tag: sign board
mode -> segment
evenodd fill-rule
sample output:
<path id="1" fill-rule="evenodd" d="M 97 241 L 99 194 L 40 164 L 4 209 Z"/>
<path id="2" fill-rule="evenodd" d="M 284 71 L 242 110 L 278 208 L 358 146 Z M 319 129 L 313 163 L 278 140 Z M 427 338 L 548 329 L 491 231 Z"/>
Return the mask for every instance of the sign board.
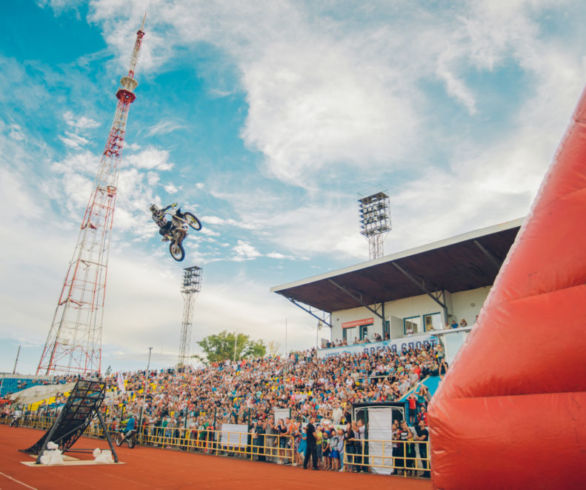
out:
<path id="1" fill-rule="evenodd" d="M 383 474 L 390 475 L 393 471 L 393 448 L 392 444 L 393 434 L 392 428 L 393 416 L 393 407 L 367 407 L 368 413 L 368 452 L 370 456 L 369 464 L 373 465 L 372 472 L 378 474 Z"/>
<path id="2" fill-rule="evenodd" d="M 224 423 L 221 427 L 220 437 L 220 441 L 222 445 L 226 446 L 239 447 L 244 447 L 247 445 L 248 429 L 248 425 L 238 424 L 228 424 Z"/>
<path id="3" fill-rule="evenodd" d="M 274 414 L 274 422 L 275 426 L 277 424 L 279 419 L 283 419 L 284 422 L 287 418 L 290 418 L 290 408 L 279 408 L 275 407 L 273 408 Z"/>
<path id="4" fill-rule="evenodd" d="M 374 323 L 374 319 L 375 318 L 371 317 L 370 318 L 366 318 L 347 322 L 342 323 L 342 325 L 341 325 L 343 329 L 348 328 L 365 325 L 371 325 Z"/>

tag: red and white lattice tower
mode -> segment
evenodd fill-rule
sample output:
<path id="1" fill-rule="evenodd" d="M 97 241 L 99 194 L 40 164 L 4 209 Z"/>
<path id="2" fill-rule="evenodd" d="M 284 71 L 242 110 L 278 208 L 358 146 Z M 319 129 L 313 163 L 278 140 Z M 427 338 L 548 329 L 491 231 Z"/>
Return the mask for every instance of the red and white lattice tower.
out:
<path id="1" fill-rule="evenodd" d="M 116 199 L 120 160 L 130 105 L 135 99 L 134 91 L 138 83 L 133 77 L 142 41 L 145 17 L 142 24 L 138 31 L 131 58 L 128 74 L 120 80 L 121 86 L 116 94 L 118 102 L 113 122 L 100 163 L 95 182 L 83 219 L 74 253 L 68 269 L 48 335 L 37 369 L 37 374 L 49 374 L 66 373 L 86 375 L 101 371 L 103 317 L 111 233 Z"/>

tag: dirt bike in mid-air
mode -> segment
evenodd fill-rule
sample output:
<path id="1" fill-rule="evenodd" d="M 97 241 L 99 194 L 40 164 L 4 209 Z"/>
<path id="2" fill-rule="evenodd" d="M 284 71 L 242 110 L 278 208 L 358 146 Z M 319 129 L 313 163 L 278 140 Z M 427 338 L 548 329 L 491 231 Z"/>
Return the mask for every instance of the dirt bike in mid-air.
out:
<path id="1" fill-rule="evenodd" d="M 170 241 L 169 250 L 172 257 L 177 261 L 182 261 L 186 255 L 182 243 L 188 233 L 189 227 L 195 230 L 201 230 L 202 225 L 198 218 L 191 212 L 183 212 L 177 206 L 176 202 L 162 209 L 157 208 L 153 203 L 150 208 L 153 219 L 160 228 L 159 232 L 163 237 L 163 241 Z M 168 222 L 164 216 L 169 215 L 172 219 Z M 171 207 L 173 212 L 168 212 Z"/>

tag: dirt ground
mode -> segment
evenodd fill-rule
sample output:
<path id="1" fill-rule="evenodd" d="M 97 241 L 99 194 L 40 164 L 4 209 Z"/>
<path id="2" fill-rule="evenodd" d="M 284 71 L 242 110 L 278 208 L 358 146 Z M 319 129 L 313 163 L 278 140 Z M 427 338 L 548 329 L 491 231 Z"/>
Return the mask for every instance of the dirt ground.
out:
<path id="1" fill-rule="evenodd" d="M 134 449 L 118 448 L 119 459 L 123 464 L 80 466 L 33 467 L 23 465 L 22 461 L 33 461 L 32 457 L 17 450 L 29 447 L 41 437 L 42 431 L 0 425 L 0 489 L 147 489 L 187 489 L 191 488 L 206 489 L 320 489 L 353 490 L 367 488 L 371 490 L 431 490 L 432 484 L 426 480 L 389 476 L 315 471 L 294 467 L 222 457 L 151 448 L 138 447 Z M 100 440 L 81 438 L 73 448 L 107 449 L 107 443 Z"/>

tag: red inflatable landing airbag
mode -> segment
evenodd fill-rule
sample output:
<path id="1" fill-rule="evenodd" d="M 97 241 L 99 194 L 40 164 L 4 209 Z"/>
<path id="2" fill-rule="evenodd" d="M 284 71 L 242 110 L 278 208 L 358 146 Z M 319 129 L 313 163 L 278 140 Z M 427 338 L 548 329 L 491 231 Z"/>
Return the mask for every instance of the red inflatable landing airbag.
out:
<path id="1" fill-rule="evenodd" d="M 479 317 L 478 323 L 459 353 L 431 404 L 429 416 L 431 440 L 433 486 L 442 489 L 561 489 L 586 488 L 586 95 L 585 91 L 552 168 L 546 177 L 529 216 L 521 229 Z"/>

